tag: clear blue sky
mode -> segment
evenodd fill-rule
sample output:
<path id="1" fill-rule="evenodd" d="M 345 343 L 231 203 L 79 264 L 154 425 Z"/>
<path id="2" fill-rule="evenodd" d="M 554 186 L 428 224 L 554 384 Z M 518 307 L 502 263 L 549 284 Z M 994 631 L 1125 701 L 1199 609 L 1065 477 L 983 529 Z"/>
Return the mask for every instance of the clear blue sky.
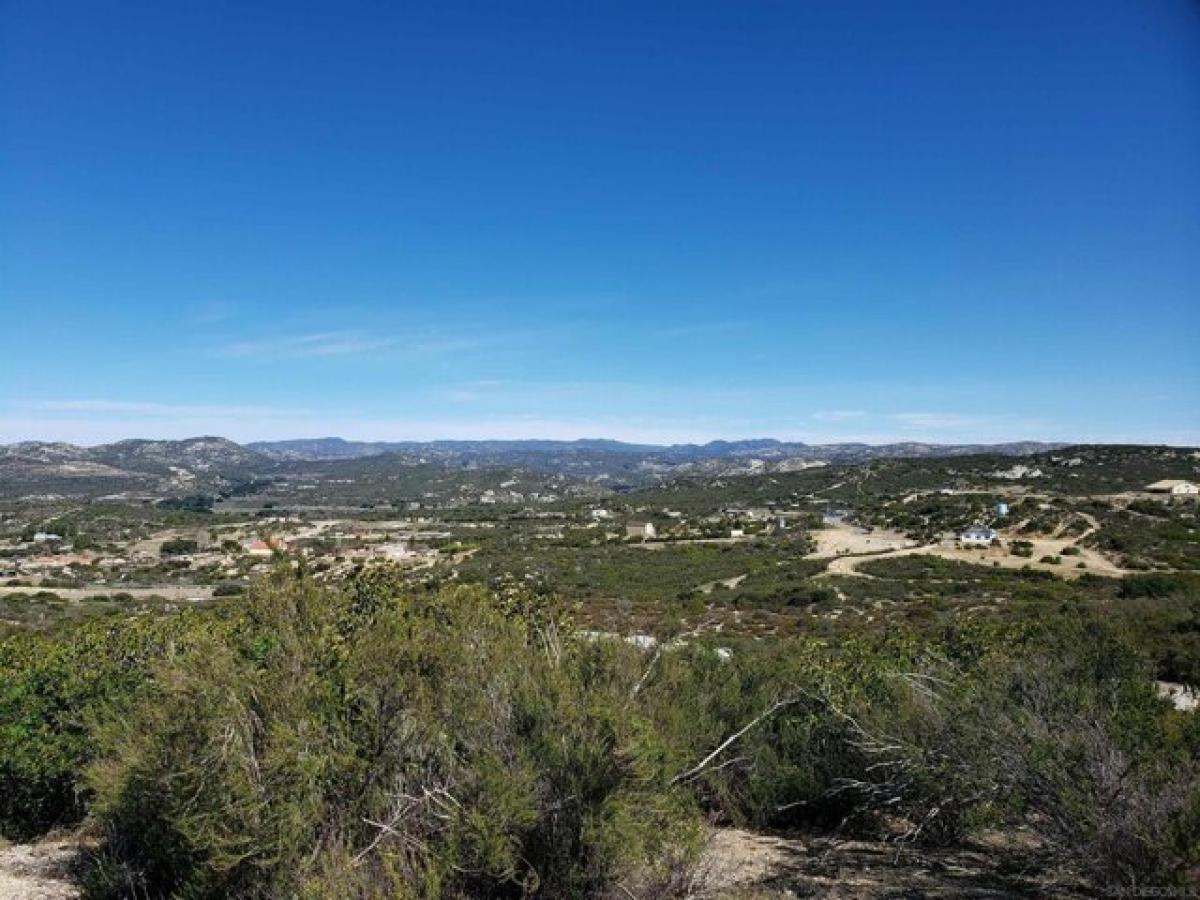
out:
<path id="1" fill-rule="evenodd" d="M 0 441 L 224 434 L 239 440 L 336 434 L 357 438 L 602 436 L 661 441 L 757 436 L 813 440 L 984 440 L 1028 438 L 1200 442 L 1200 5 L 1182 0 L 645 3 L 61 2 L 0 0 Z"/>

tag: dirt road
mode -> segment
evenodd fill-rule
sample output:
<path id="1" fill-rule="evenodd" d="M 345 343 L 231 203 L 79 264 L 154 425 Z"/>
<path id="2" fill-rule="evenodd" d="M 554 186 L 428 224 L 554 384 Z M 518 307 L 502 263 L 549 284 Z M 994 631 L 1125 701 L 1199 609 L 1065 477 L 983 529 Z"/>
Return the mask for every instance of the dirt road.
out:
<path id="1" fill-rule="evenodd" d="M 196 598 L 207 600 L 212 598 L 213 588 L 207 585 L 195 585 L 125 586 L 119 583 L 112 584 L 98 584 L 83 588 L 54 588 L 35 585 L 22 587 L 0 586 L 0 596 L 16 594 L 30 594 L 45 591 L 55 594 L 65 600 L 83 600 L 90 597 L 127 594 L 135 598 L 143 598 L 156 596 L 175 601 L 186 601 Z"/>

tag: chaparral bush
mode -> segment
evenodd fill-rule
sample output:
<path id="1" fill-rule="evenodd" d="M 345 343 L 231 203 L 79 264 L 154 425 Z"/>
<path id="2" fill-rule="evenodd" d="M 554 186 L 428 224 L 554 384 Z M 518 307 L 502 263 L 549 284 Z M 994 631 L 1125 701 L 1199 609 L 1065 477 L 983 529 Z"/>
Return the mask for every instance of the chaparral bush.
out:
<path id="1" fill-rule="evenodd" d="M 477 587 L 414 595 L 378 585 L 345 594 L 282 575 L 254 592 L 250 625 L 235 640 L 200 642 L 159 671 L 152 691 L 109 717 L 99 736 L 105 753 L 90 771 L 95 817 L 107 839 L 104 857 L 92 875 L 93 894 L 205 897 L 354 896 L 577 896 L 602 894 L 631 879 L 666 882 L 697 845 L 699 820 L 687 791 L 669 785 L 671 754 L 630 691 L 640 654 L 620 643 L 565 640 L 551 619 L 541 622 Z"/>

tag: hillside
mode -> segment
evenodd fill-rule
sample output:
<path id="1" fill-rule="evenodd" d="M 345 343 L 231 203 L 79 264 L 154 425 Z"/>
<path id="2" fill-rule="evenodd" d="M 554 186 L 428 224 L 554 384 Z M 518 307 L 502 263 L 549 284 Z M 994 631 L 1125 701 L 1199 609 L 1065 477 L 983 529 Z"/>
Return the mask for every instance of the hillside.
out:
<path id="1" fill-rule="evenodd" d="M 70 497 L 219 495 L 266 478 L 311 485 L 356 484 L 360 489 L 339 492 L 363 499 L 374 495 L 424 491 L 422 482 L 472 470 L 493 470 L 504 482 L 519 472 L 531 473 L 548 491 L 556 478 L 610 492 L 671 484 L 681 478 L 717 479 L 736 476 L 787 476 L 818 468 L 867 467 L 868 476 L 886 481 L 896 475 L 907 486 L 924 471 L 931 484 L 965 479 L 1014 484 L 1048 484 L 1070 493 L 1105 493 L 1133 489 L 1161 477 L 1197 478 L 1200 459 L 1188 448 L 1089 445 L 1076 447 L 1023 442 L 994 445 L 868 444 L 853 443 L 822 445 L 755 440 L 689 445 L 655 446 L 600 440 L 562 441 L 448 441 L 391 443 L 346 441 L 338 438 L 240 444 L 216 436 L 179 440 L 128 440 L 86 448 L 65 443 L 31 442 L 0 446 L 0 499 L 46 496 Z"/>
<path id="2" fill-rule="evenodd" d="M 128 440 L 85 448 L 63 443 L 27 442 L 0 447 L 0 497 L 9 499 L 34 495 L 94 496 L 143 494 L 156 495 L 219 491 L 275 470 L 278 462 L 226 439 L 217 437 L 199 437 L 174 441 Z"/>

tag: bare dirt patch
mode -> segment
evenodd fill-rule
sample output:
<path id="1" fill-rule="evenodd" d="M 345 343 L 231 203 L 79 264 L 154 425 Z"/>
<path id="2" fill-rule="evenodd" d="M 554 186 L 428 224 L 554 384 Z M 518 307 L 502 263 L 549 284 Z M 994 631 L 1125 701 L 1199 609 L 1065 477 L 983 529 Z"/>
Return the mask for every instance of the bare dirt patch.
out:
<path id="1" fill-rule="evenodd" d="M 78 843 L 71 839 L 45 839 L 35 844 L 18 844 L 0 848 L 0 900 L 74 900 L 81 895 L 72 878 L 72 871 L 79 853 Z"/>
<path id="2" fill-rule="evenodd" d="M 1001 532 L 1004 541 L 1027 540 L 1032 546 L 1032 556 L 1026 557 L 1014 556 L 1007 546 L 984 548 L 963 548 L 954 539 L 921 545 L 896 532 L 880 531 L 869 532 L 856 526 L 837 524 L 815 532 L 817 550 L 809 554 L 810 558 L 831 558 L 824 574 L 869 577 L 857 569 L 860 564 L 874 560 L 919 554 L 936 556 L 955 561 L 1013 569 L 1034 568 L 1052 572 L 1066 578 L 1075 578 L 1088 573 L 1118 577 L 1128 573 L 1094 549 L 1082 546 L 1081 542 L 1096 528 L 1096 521 L 1088 516 L 1090 528 L 1082 534 L 1071 538 L 1027 537 L 1016 533 Z M 1074 548 L 1074 555 L 1063 556 L 1063 551 L 1069 547 Z M 1041 562 L 1046 557 L 1060 559 L 1058 563 Z"/>
<path id="3" fill-rule="evenodd" d="M 768 836 L 737 829 L 719 829 L 712 834 L 697 875 L 695 896 L 713 900 L 780 900 L 784 898 L 811 897 L 826 900 L 882 900 L 886 898 L 972 898 L 976 900 L 1022 897 L 1083 898 L 1091 895 L 1072 878 L 1031 865 L 1033 848 L 1021 835 L 1008 835 L 958 848 L 919 852 L 899 849 L 896 845 L 877 841 L 841 839 L 825 835 Z"/>
<path id="4" fill-rule="evenodd" d="M 811 558 L 835 557 L 840 555 L 881 553 L 895 551 L 915 546 L 915 542 L 902 533 L 884 530 L 870 530 L 844 523 L 837 523 L 812 532 L 817 545 L 816 550 L 807 555 Z"/>

